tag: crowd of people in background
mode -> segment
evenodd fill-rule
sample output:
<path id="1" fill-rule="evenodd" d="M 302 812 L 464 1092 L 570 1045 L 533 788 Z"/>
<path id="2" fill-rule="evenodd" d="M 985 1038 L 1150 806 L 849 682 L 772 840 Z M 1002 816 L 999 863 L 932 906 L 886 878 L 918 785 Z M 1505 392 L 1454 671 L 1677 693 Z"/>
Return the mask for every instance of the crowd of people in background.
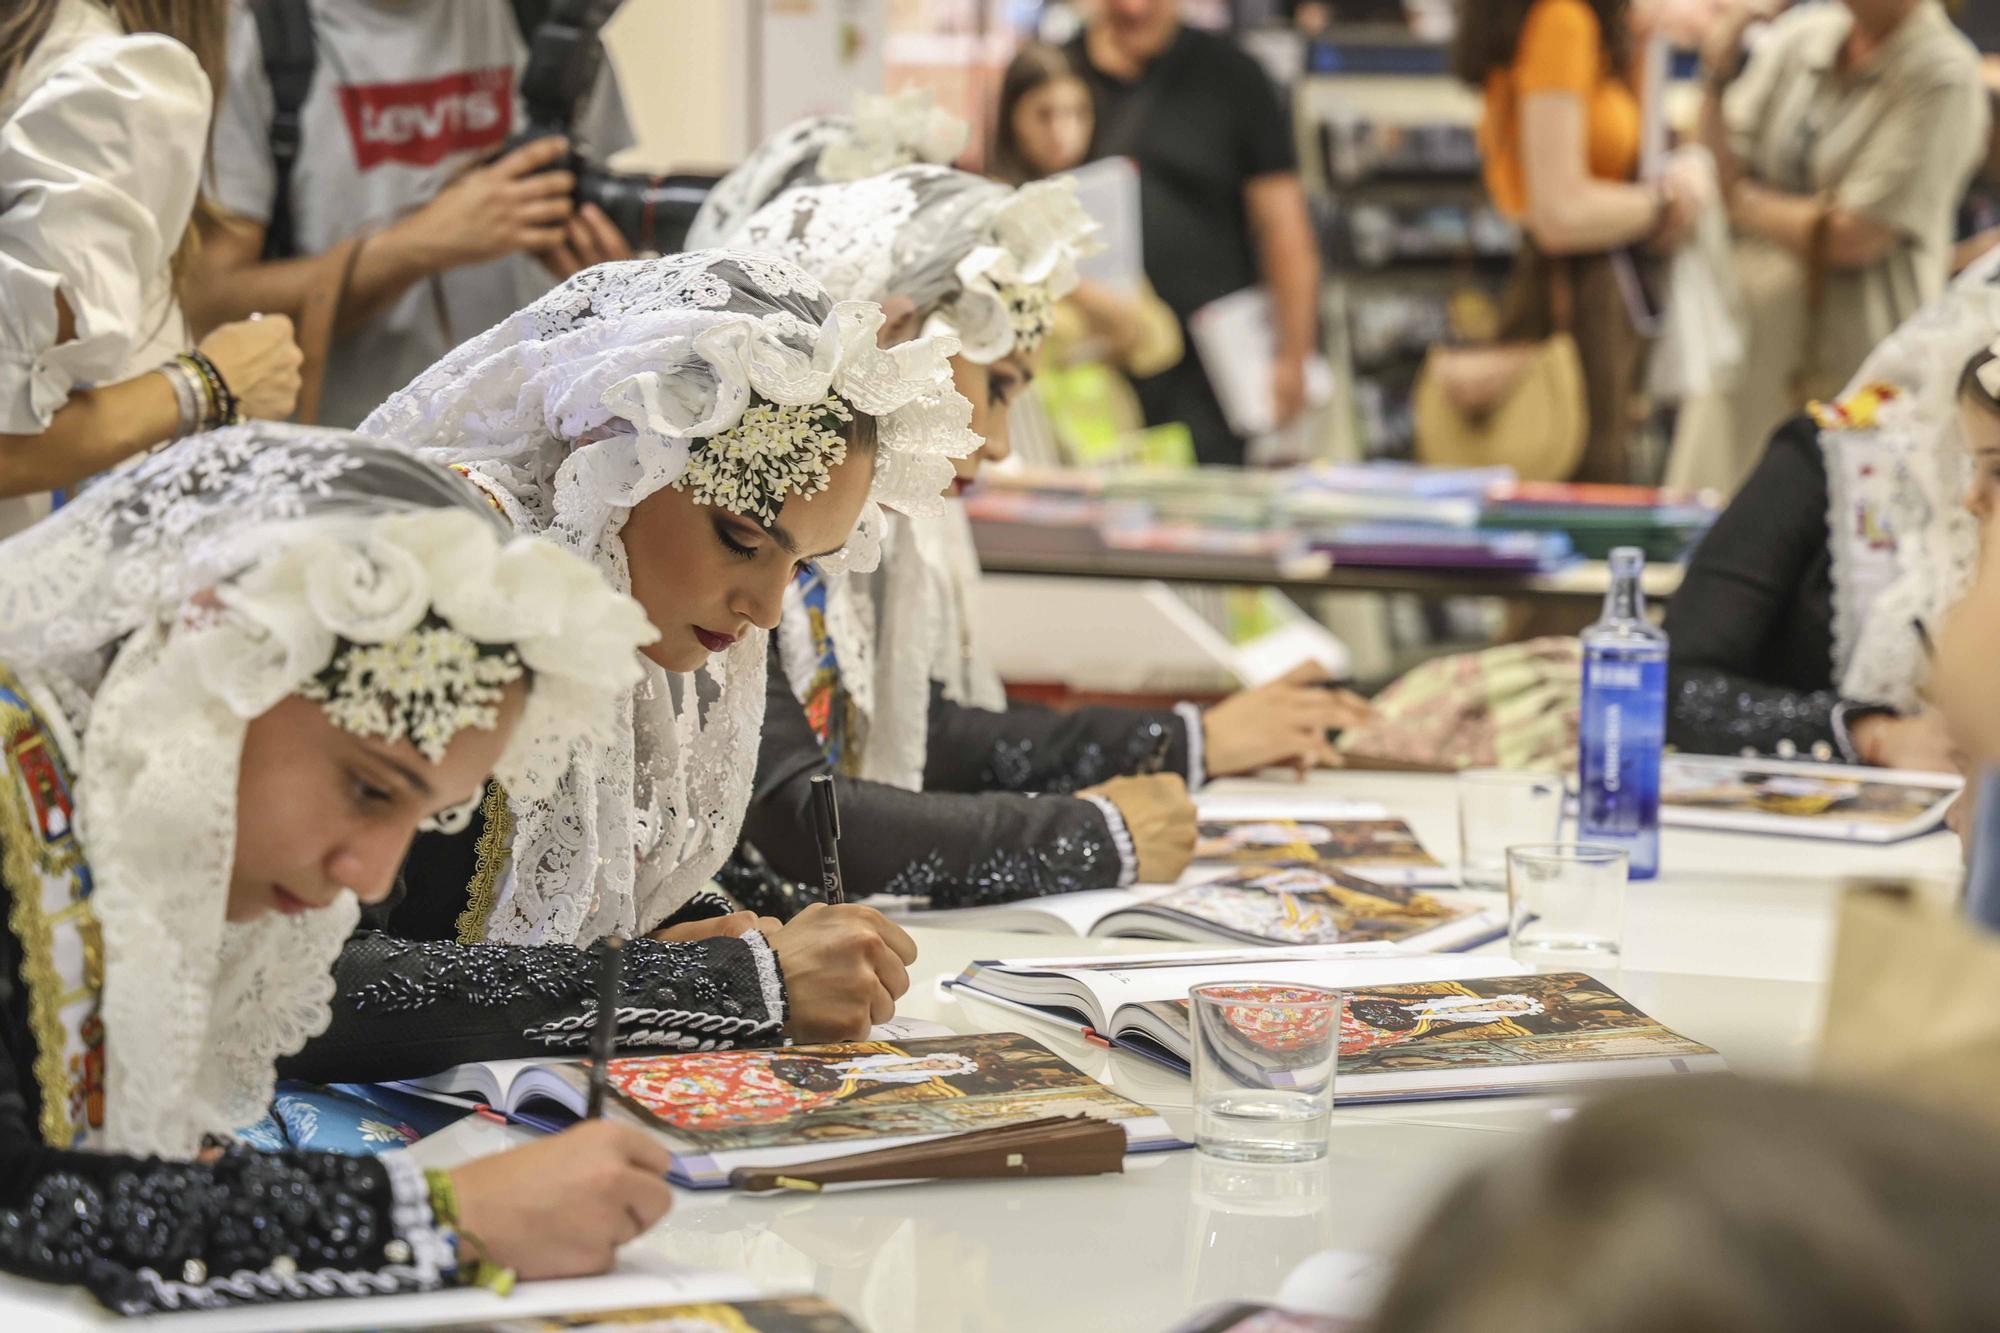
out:
<path id="1" fill-rule="evenodd" d="M 407 6 L 364 0 L 22 0 L 0 19 L 0 540 L 0 706 L 84 742 L 73 779 L 146 836 L 90 821 L 107 913 L 141 891 L 149 854 L 198 918 L 182 1031 L 211 1031 L 201 976 L 239 1000 L 216 931 L 258 921 L 257 947 L 341 980 L 292 996 L 328 1030 L 242 1036 L 258 1068 L 193 1048 L 168 1128 L 67 1137 L 29 1073 L 45 1031 L 2 977 L 0 1156 L 0 1268 L 79 1283 L 135 1313 L 181 1300 L 107 1193 L 185 1194 L 188 1235 L 227 1234 L 233 1199 L 307 1194 L 373 1238 L 366 1247 L 260 1230 L 230 1253 L 283 1285 L 285 1244 L 409 1291 L 498 1262 L 532 1276 L 593 1271 L 669 1206 L 655 1144 L 599 1125 L 438 1178 L 304 1152 L 191 1159 L 272 1081 L 274 1062 L 384 1058 L 389 1020 L 353 999 L 370 983 L 409 985 L 457 1061 L 523 1054 L 524 1033 L 577 1021 L 596 939 L 615 930 L 649 961 L 643 1012 L 679 1015 L 687 1042 L 854 1036 L 893 1013 L 915 946 L 879 913 L 801 899 L 805 774 L 829 767 L 865 781 L 849 814 L 886 831 L 855 864 L 866 889 L 968 903 L 1174 878 L 1194 844 L 1192 784 L 1273 764 L 1335 762 L 1326 738 L 1370 710 L 1309 672 L 1213 706 L 1023 719 L 978 671 L 964 603 L 978 563 L 945 491 L 1009 453 L 1009 420 L 1038 377 L 1096 363 L 1114 379 L 1121 422 L 1183 429 L 1200 464 L 1247 459 L 1189 332 L 1197 310 L 1251 287 L 1270 297 L 1274 420 L 1299 419 L 1320 334 L 1321 256 L 1282 90 L 1230 37 L 1184 23 L 1178 0 L 1097 0 L 1067 45 L 1023 45 L 1002 75 L 981 177 L 913 144 L 854 180 L 832 170 L 826 144 L 865 131 L 840 116 L 764 146 L 696 224 L 733 248 L 640 260 L 600 207 L 577 203 L 572 150 L 601 158 L 634 138 L 608 61 L 567 138 L 518 139 L 524 7 L 485 0 Z M 1574 480 L 1637 482 L 1645 364 L 1669 265 L 1693 259 L 1703 218 L 1720 213 L 1748 357 L 1732 387 L 1677 409 L 1733 499 L 1671 602 L 1671 739 L 1685 748 L 1972 772 L 2000 757 L 2000 719 L 1983 684 L 2000 603 L 2000 142 L 1994 6 L 1925 0 L 1460 0 L 1453 72 L 1478 92 L 1484 185 L 1523 235 L 1499 338 L 1575 336 L 1588 429 Z M 1887 1101 L 1745 1084 L 1607 1099 L 1460 1190 L 1412 1245 L 1381 1313 L 1381 1329 L 1973 1328 L 1993 1305 L 1987 1227 L 2000 1160 L 1985 1131 Z M 337 734 L 320 707 L 341 660 L 387 613 L 338 601 L 303 565 L 380 559 L 385 542 L 437 578 L 402 592 L 403 632 L 456 636 L 486 686 L 443 733 Z M 1106 156 L 1136 164 L 1147 283 L 1130 293 L 1074 275 L 1090 229 L 1061 177 Z M 338 754 L 399 777 L 349 783 L 362 810 L 301 867 L 269 834 L 303 829 L 278 795 L 322 796 L 297 754 Z M 1666 34 L 1699 51 L 1698 118 L 1686 150 L 1649 164 L 1645 43 Z M 816 450 L 810 475 L 745 481 L 697 444 L 781 415 Z M 1867 447 L 1898 460 L 1893 550 L 1842 520 Z M 174 855 L 174 830 L 218 772 L 231 790 L 200 807 L 210 858 Z M 1396 19 L 1397 4 L 1296 4 L 1300 26 Z M 562 781 L 526 753 L 546 734 L 596 747 Z M 199 740 L 215 772 L 177 770 L 136 739 Z M 873 584 L 829 582 L 886 530 L 891 547 Z M 145 1032 L 134 967 L 120 963 L 106 1000 Z M 503 904 L 483 867 L 494 842 L 515 849 L 517 881 Z M 449 1222 L 484 1240 L 458 1260 L 421 1250 Z M 199 637 L 247 606 L 266 638 Z M 516 979 L 509 1006 L 439 976 Z M 477 567 L 493 598 L 457 598 L 448 577 Z M 369 434 L 271 425 L 295 414 Z M 862 209 L 894 208 L 871 249 Z M 353 896 L 386 908 L 356 935 Z M 297 575 L 266 586 L 253 556 Z"/>

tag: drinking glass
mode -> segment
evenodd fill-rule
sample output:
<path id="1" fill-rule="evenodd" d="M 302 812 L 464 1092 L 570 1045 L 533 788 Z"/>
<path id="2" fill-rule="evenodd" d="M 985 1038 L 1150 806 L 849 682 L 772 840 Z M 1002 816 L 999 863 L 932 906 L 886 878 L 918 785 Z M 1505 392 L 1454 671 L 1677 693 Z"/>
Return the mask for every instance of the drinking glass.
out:
<path id="1" fill-rule="evenodd" d="M 1340 992 L 1316 986 L 1246 982 L 1201 984 L 1190 989 L 1197 1147 L 1214 1156 L 1242 1162 L 1306 1162 L 1326 1156 L 1342 1008 Z"/>
<path id="2" fill-rule="evenodd" d="M 1510 948 L 1516 960 L 1556 970 L 1616 966 L 1621 953 L 1628 868 L 1626 852 L 1621 848 L 1583 843 L 1512 846 L 1507 850 Z"/>
<path id="3" fill-rule="evenodd" d="M 1459 813 L 1461 883 L 1465 888 L 1500 889 L 1506 885 L 1506 848 L 1517 844 L 1554 841 L 1559 835 L 1564 798 L 1563 778 L 1553 774 L 1497 769 L 1472 769 L 1461 772 L 1456 779 Z"/>

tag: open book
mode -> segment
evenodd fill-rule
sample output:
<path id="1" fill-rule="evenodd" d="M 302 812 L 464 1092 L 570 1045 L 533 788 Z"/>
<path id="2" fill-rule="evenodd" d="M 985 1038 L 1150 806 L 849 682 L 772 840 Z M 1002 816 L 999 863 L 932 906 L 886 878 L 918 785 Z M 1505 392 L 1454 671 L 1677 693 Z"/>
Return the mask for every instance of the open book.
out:
<path id="1" fill-rule="evenodd" d="M 1716 1052 L 1660 1025 L 1585 973 L 1537 974 L 1508 959 L 1416 956 L 1386 948 L 1338 946 L 1329 949 L 974 963 L 950 984 L 1012 1009 L 1062 1023 L 1186 1074 L 1192 1057 L 1186 995 L 1191 984 L 1214 982 L 1315 984 L 1339 989 L 1346 994 L 1335 1099 L 1345 1104 L 1544 1091 L 1610 1077 L 1639 1077 L 1722 1068 Z"/>
<path id="2" fill-rule="evenodd" d="M 1505 913 L 1485 896 L 1455 892 L 1429 893 L 1408 886 L 1377 883 L 1346 872 L 1279 865 L 1246 865 L 1226 868 L 1199 867 L 1180 885 L 1084 891 L 995 906 L 923 912 L 919 923 L 1043 934 L 1164 939 L 1201 943 L 1292 946 L 1366 942 L 1396 943 L 1414 951 L 1445 952 L 1470 949 L 1505 936 Z M 892 912 L 897 900 L 870 901 Z"/>
<path id="3" fill-rule="evenodd" d="M 1957 776 L 1836 765 L 1676 754 L 1663 759 L 1661 779 L 1661 819 L 1664 824 L 1869 843 L 1889 843 L 1925 834 L 1942 825 L 1946 809 L 1964 786 Z"/>
<path id="4" fill-rule="evenodd" d="M 1126 1131 L 1129 1151 L 1147 1151 L 1184 1146 L 1153 1112 L 1097 1083 L 1027 1036 L 997 1033 L 613 1059 L 610 1086 L 620 1105 L 662 1136 L 675 1155 L 670 1179 L 690 1189 L 725 1188 L 736 1169 L 797 1165 L 852 1153 L 882 1151 L 958 1134 L 1080 1114 L 1117 1123 Z M 470 1064 L 401 1085 L 413 1091 L 475 1096 L 527 1123 L 554 1128 L 578 1118 L 586 1107 L 589 1065 L 586 1061 L 499 1061 Z"/>
<path id="5" fill-rule="evenodd" d="M 491 1323 L 455 1326 L 439 1333 L 725 1333 L 862 1333 L 860 1327 L 816 1295 L 751 1300 L 647 1307 L 587 1313 L 510 1318 Z"/>
<path id="6" fill-rule="evenodd" d="M 1393 942 L 1415 951 L 1442 952 L 1474 948 L 1505 935 L 1504 915 L 1486 896 L 1419 892 L 1416 886 L 1454 886 L 1457 876 L 1430 856 L 1404 821 L 1389 818 L 1382 807 L 1326 802 L 1327 815 L 1300 818 L 1296 809 L 1263 817 L 1203 817 L 1193 863 L 1178 883 L 1081 892 L 984 907 L 921 911 L 921 924 L 1084 936 L 1170 939 L 1201 943 L 1282 945 Z M 903 897 L 877 896 L 869 904 L 890 913 L 918 911 L 921 905 Z"/>

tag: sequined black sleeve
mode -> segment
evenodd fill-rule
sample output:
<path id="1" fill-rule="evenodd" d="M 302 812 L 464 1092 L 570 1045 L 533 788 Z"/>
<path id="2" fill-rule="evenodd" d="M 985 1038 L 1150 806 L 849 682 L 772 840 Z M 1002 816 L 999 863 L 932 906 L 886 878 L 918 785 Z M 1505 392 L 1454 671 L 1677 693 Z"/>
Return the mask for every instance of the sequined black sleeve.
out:
<path id="1" fill-rule="evenodd" d="M 884 784 L 840 778 L 838 793 L 842 831 L 840 847 L 845 891 L 851 899 L 879 892 L 928 898 L 934 907 L 966 906 L 1118 885 L 1125 872 L 1124 857 L 1104 811 L 1088 800 L 1054 795 L 1035 797 L 1000 791 L 971 794 L 907 791 Z M 809 778 L 827 769 L 825 757 L 800 704 L 779 687 L 769 692 L 752 803 L 742 830 L 748 850 L 723 883 L 748 907 L 784 918 L 818 898 L 819 869 Z"/>
<path id="2" fill-rule="evenodd" d="M 42 1135 L 42 1097 L 34 1072 L 37 1051 L 20 943 L 12 931 L 0 927 L 0 1271 L 42 1281 L 79 1285 L 122 1314 L 217 1308 L 236 1304 L 426 1290 L 453 1281 L 455 1260 L 445 1235 L 434 1227 L 421 1170 L 399 1154 L 362 1158 L 308 1152 L 264 1153 L 234 1148 L 212 1164 L 181 1163 L 51 1147 Z"/>
<path id="3" fill-rule="evenodd" d="M 425 1076 L 465 1062 L 582 1053 L 596 1020 L 600 949 L 406 940 L 366 930 L 349 942 L 337 966 L 333 1020 L 328 1031 L 279 1066 L 281 1075 L 313 1081 L 374 1081 Z M 631 1051 L 684 1051 L 774 1044 L 782 1040 L 786 1003 L 778 960 L 760 935 L 679 944 L 636 939 L 625 944 L 621 966 L 624 984 L 617 1014 L 620 1046 Z"/>
<path id="4" fill-rule="evenodd" d="M 933 682 L 924 781 L 926 791 L 994 791 L 1072 793 L 1115 777 L 1157 771 L 1189 775 L 1189 724 L 1175 712 L 1099 707 L 1063 712 L 1030 707 L 1013 707 L 999 711 L 966 707 L 948 701 Z"/>
<path id="5" fill-rule="evenodd" d="M 1776 432 L 1752 475 L 1690 557 L 1682 584 L 1669 603 L 1665 625 L 1670 638 L 1668 741 L 1683 750 L 1699 753 L 1793 753 L 1831 758 L 1845 757 L 1836 716 L 1842 702 L 1832 678 L 1832 585 L 1827 519 L 1828 483 L 1816 425 L 1801 417 Z"/>
<path id="6" fill-rule="evenodd" d="M 209 1165 L 24 1147 L 17 1120 L 1 1152 L 10 1187 L 0 1198 L 0 1269 L 33 1279 L 82 1286 L 118 1313 L 132 1315 L 328 1297 L 382 1295 L 433 1289 L 453 1281 L 456 1261 L 445 1235 L 434 1227 L 420 1170 L 395 1155 L 366 1159 L 318 1152 L 261 1153 L 237 1147 Z"/>

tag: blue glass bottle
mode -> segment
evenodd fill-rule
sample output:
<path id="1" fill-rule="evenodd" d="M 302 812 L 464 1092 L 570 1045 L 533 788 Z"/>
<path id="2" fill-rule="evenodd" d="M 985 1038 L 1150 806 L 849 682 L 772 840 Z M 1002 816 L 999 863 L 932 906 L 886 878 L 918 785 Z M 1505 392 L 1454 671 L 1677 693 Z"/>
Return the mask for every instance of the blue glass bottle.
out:
<path id="1" fill-rule="evenodd" d="M 1660 772 L 1664 735 L 1668 646 L 1667 635 L 1648 620 L 1641 578 L 1645 558 L 1639 548 L 1621 547 L 1610 552 L 1612 580 L 1600 619 L 1584 631 L 1580 747 L 1579 840 L 1625 848 L 1631 879 L 1651 879 L 1657 874 Z"/>

